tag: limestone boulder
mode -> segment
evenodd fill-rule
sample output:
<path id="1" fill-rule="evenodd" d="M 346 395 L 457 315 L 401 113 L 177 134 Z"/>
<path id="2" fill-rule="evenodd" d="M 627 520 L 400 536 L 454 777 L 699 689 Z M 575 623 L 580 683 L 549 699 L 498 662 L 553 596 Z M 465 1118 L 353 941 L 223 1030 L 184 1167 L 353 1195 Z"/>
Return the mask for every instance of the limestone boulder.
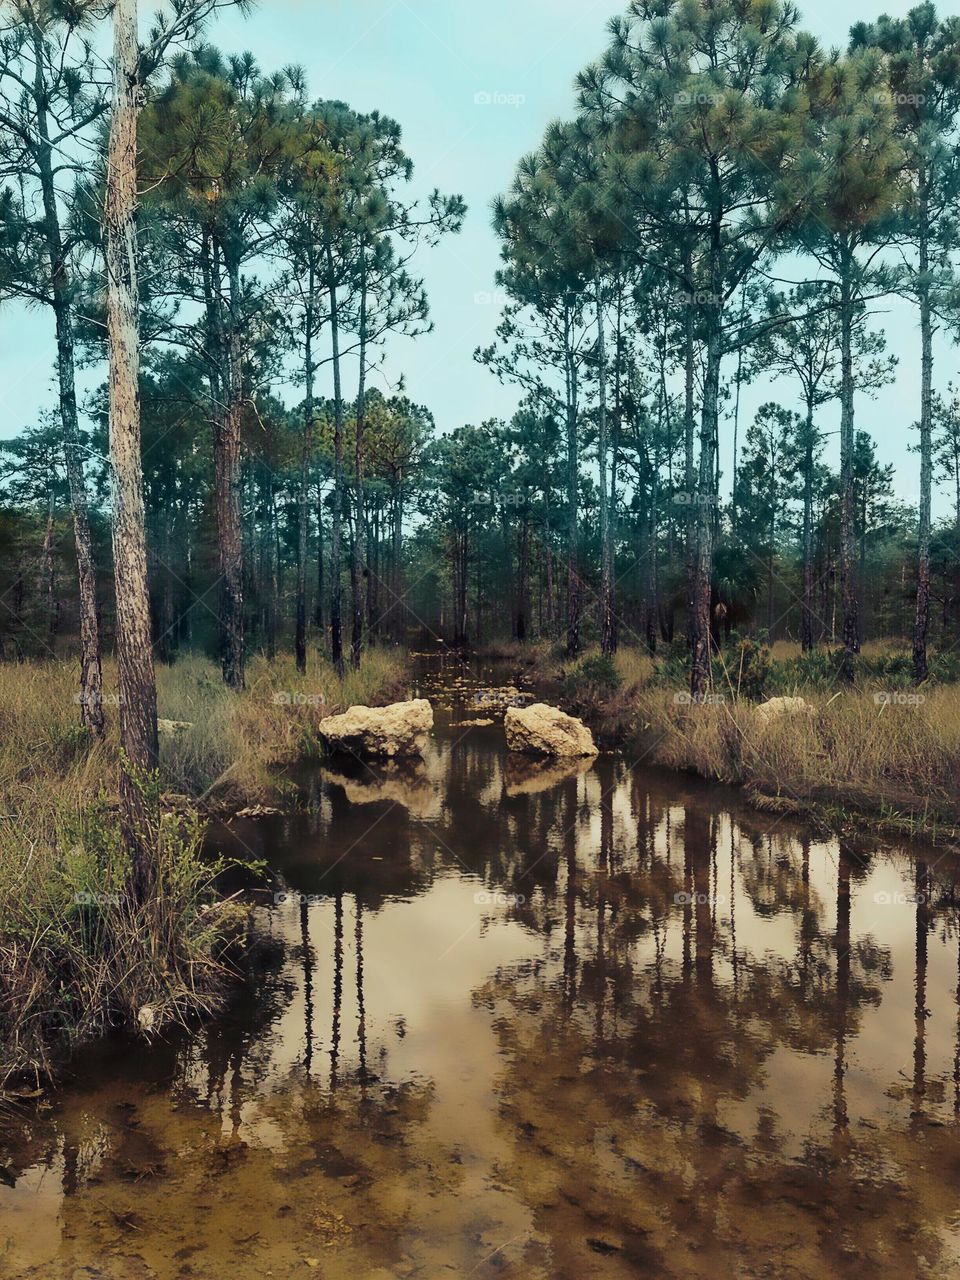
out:
<path id="1" fill-rule="evenodd" d="M 541 703 L 535 703 L 526 707 L 510 707 L 505 713 L 504 724 L 508 749 L 515 752 L 557 758 L 591 757 L 599 753 L 591 733 L 581 720 L 568 715 L 557 708 Z"/>
<path id="2" fill-rule="evenodd" d="M 330 751 L 350 754 L 358 757 L 389 758 L 421 756 L 425 748 L 428 734 L 434 723 L 432 705 L 424 698 L 380 707 L 353 706 L 343 713 L 321 719 L 318 728 L 319 734 Z"/>

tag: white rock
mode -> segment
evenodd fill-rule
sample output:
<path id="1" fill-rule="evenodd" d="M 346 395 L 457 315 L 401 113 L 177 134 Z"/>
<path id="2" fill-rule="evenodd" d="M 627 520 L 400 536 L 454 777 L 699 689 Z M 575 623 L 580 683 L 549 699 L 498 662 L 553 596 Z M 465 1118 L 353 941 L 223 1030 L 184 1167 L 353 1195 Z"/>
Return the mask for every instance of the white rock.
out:
<path id="1" fill-rule="evenodd" d="M 785 715 L 804 714 L 811 714 L 814 709 L 803 697 L 776 697 L 758 705 L 755 709 L 756 717 L 765 723 Z"/>
<path id="2" fill-rule="evenodd" d="M 504 721 L 508 749 L 517 752 L 554 757 L 587 757 L 596 755 L 598 751 L 589 730 L 581 721 L 548 704 L 536 703 L 526 707 L 512 707 L 507 710 Z"/>
<path id="3" fill-rule="evenodd" d="M 190 730 L 195 726 L 190 722 L 178 721 L 160 718 L 157 723 L 158 729 L 158 733 L 162 736 L 178 737 Z"/>
<path id="4" fill-rule="evenodd" d="M 330 750 L 344 752 L 363 757 L 379 757 L 418 756 L 423 754 L 428 734 L 433 725 L 433 710 L 427 699 L 417 699 L 380 708 L 355 706 L 340 714 L 324 718 L 319 724 L 318 732 Z"/>

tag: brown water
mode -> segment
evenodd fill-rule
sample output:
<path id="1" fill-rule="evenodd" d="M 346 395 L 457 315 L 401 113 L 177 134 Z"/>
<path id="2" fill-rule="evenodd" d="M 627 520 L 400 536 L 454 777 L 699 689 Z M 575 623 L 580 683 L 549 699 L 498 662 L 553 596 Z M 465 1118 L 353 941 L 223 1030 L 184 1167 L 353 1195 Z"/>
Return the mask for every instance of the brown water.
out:
<path id="1" fill-rule="evenodd" d="M 960 1276 L 960 946 L 956 866 L 938 855 L 821 840 L 739 808 L 730 794 L 644 770 L 612 755 L 564 771 L 508 761 L 499 724 L 463 727 L 463 719 L 500 715 L 471 704 L 477 685 L 454 666 L 425 670 L 420 686 L 439 706 L 436 738 L 422 768 L 341 775 L 315 768 L 304 778 L 303 813 L 237 827 L 234 847 L 272 862 L 290 894 L 257 910 L 265 944 L 248 990 L 229 1013 L 194 1033 L 143 1046 L 116 1041 L 81 1056 L 69 1081 L 47 1100 L 0 1112 L 0 1276 L 124 1280 L 413 1277 L 545 1277 Z"/>

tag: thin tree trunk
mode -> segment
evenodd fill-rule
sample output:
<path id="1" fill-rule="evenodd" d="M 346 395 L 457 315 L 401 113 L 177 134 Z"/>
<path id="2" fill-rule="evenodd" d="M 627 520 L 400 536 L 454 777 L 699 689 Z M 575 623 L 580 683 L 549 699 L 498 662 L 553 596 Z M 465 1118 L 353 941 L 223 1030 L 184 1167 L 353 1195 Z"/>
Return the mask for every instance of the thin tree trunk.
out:
<path id="1" fill-rule="evenodd" d="M 357 402 L 355 416 L 355 454 L 354 463 L 355 491 L 355 528 L 353 544 L 352 579 L 352 605 L 351 660 L 354 668 L 359 668 L 363 641 L 364 620 L 366 611 L 366 595 L 364 581 L 364 562 L 369 560 L 369 553 L 365 554 L 367 536 L 364 485 L 364 449 L 366 373 L 367 316 L 366 261 L 364 251 L 361 247 L 360 278 L 359 344 L 359 377 Z"/>
<path id="2" fill-rule="evenodd" d="M 860 650 L 858 585 L 855 564 L 854 413 L 854 381 L 852 355 L 853 298 L 852 293 L 852 266 L 850 250 L 845 244 L 841 250 L 841 417 L 840 437 L 841 457 L 841 508 L 840 557 L 844 659 L 844 673 L 848 679 L 852 678 L 852 659 Z"/>
<path id="3" fill-rule="evenodd" d="M 307 667 L 306 645 L 307 623 L 307 562 L 309 535 L 309 503 L 310 477 L 313 443 L 314 387 L 313 339 L 315 275 L 311 261 L 308 285 L 308 303 L 306 307 L 304 345 L 305 397 L 304 403 L 298 500 L 297 575 L 296 602 L 295 649 L 296 670 L 305 675 Z M 322 562 L 322 544 L 318 553 Z"/>
<path id="4" fill-rule="evenodd" d="M 328 242 L 326 249 L 330 306 L 330 318 L 334 392 L 334 500 L 331 527 L 331 657 L 338 676 L 343 676 L 342 617 L 342 521 L 344 501 L 343 448 L 343 409 L 340 362 L 338 300 L 334 269 L 332 247 Z"/>
<path id="5" fill-rule="evenodd" d="M 102 738 L 105 732 L 100 635 L 97 611 L 96 576 L 76 400 L 74 336 L 68 274 L 55 191 L 44 78 L 43 44 L 39 30 L 34 27 L 34 40 L 36 117 L 39 139 L 36 152 L 44 209 L 44 236 L 50 268 L 51 299 L 55 317 L 60 414 L 63 433 L 63 448 L 73 520 L 79 585 L 80 665 L 80 722 L 95 737 Z"/>
<path id="6" fill-rule="evenodd" d="M 920 227 L 919 260 L 919 285 L 921 346 L 920 479 L 916 604 L 913 641 L 913 676 L 915 683 L 920 684 L 928 678 L 927 648 L 930 605 L 930 557 L 932 462 L 932 321 L 929 280 L 929 249 L 927 237 L 927 194 L 925 169 L 920 168 L 918 197 L 918 216 Z"/>
<path id="7" fill-rule="evenodd" d="M 56 596 L 56 573 L 54 551 L 55 517 L 53 494 L 51 490 L 45 527 L 42 555 L 42 567 L 38 582 L 38 592 L 46 597 L 46 611 L 47 617 L 46 630 L 51 646 L 56 637 L 59 611 Z"/>
<path id="8" fill-rule="evenodd" d="M 712 585 L 713 511 L 715 492 L 715 455 L 719 406 L 719 382 L 721 355 L 721 319 L 716 303 L 707 308 L 703 405 L 702 409 L 699 484 L 697 499 L 697 530 L 694 587 L 694 617 L 691 677 L 691 694 L 696 699 L 702 699 L 709 689 L 712 680 L 710 610 Z"/>
<path id="9" fill-rule="evenodd" d="M 580 649 L 580 615 L 581 595 L 579 571 L 579 536 L 578 513 L 579 459 L 577 427 L 577 372 L 572 345 L 570 305 L 569 299 L 565 306 L 564 340 L 566 367 L 567 494 L 568 509 L 567 516 L 567 656 L 576 656 Z"/>
<path id="10" fill-rule="evenodd" d="M 801 649 L 805 654 L 813 649 L 813 603 L 814 581 L 812 512 L 813 498 L 814 444 L 814 407 L 812 396 L 808 400 L 807 406 L 803 480 L 803 591 L 801 617 Z"/>
<path id="11" fill-rule="evenodd" d="M 685 565 L 687 634 L 692 653 L 694 643 L 695 627 L 696 561 L 696 536 L 697 530 L 695 500 L 696 487 L 694 468 L 695 423 L 695 321 L 692 301 L 687 301 L 684 312 L 684 479 L 685 517 Z M 686 268 L 687 287 L 693 291 L 692 273 L 688 260 Z"/>
<path id="12" fill-rule="evenodd" d="M 105 210 L 106 234 L 107 316 L 109 351 L 110 448 L 113 484 L 113 546 L 116 607 L 116 644 L 118 657 L 120 742 L 125 759 L 121 779 L 121 815 L 123 842 L 131 858 L 130 885 L 135 901 L 142 902 L 149 893 L 154 877 L 152 838 L 155 821 L 142 784 L 143 776 L 155 768 L 158 754 L 156 690 L 151 641 L 140 434 L 138 298 L 136 227 L 137 187 L 137 119 L 140 96 L 136 0 L 116 0 L 113 12 L 113 111 L 109 140 Z"/>
<path id="13" fill-rule="evenodd" d="M 403 590 L 402 534 L 403 502 L 402 479 L 398 484 L 393 500 L 392 553 L 393 597 L 391 604 L 391 634 L 397 642 L 403 641 L 404 615 L 402 600 Z"/>
<path id="14" fill-rule="evenodd" d="M 273 468 L 267 465 L 266 489 L 267 549 L 265 570 L 267 579 L 266 588 L 266 648 L 267 658 L 272 661 L 276 658 L 279 605 L 279 568 L 276 487 Z"/>
<path id="15" fill-rule="evenodd" d="M 243 543 L 241 505 L 241 438 L 243 398 L 240 327 L 238 314 L 240 285 L 238 267 L 232 261 L 228 264 L 229 326 L 225 350 L 227 369 L 225 410 L 217 419 L 218 431 L 215 454 L 215 490 L 221 582 L 221 659 L 224 682 L 233 690 L 244 688 L 244 632 Z"/>
<path id="16" fill-rule="evenodd" d="M 602 655 L 609 656 L 615 649 L 613 629 L 613 562 L 610 515 L 608 503 L 608 483 L 607 468 L 608 454 L 606 394 L 607 390 L 606 344 L 601 285 L 599 275 L 595 282 L 595 300 L 597 320 L 598 381 L 599 385 L 598 420 L 598 452 L 601 552 L 600 644 Z"/>
<path id="17" fill-rule="evenodd" d="M 651 657 L 655 654 L 657 646 L 657 633 L 660 612 L 659 601 L 658 543 L 659 507 L 659 459 L 654 449 L 651 459 L 650 499 L 647 526 L 647 573 L 646 594 L 648 603 L 645 630 L 647 647 Z"/>
<path id="18" fill-rule="evenodd" d="M 322 638 L 324 625 L 323 618 L 323 604 L 325 593 L 324 555 L 323 487 L 322 482 L 318 482 L 317 489 L 316 515 L 317 519 L 317 594 L 314 612 L 314 625 Z"/>
<path id="19" fill-rule="evenodd" d="M 154 557 L 154 564 L 159 580 L 155 585 L 159 592 L 157 649 L 160 660 L 168 664 L 173 662 L 177 646 L 176 642 L 173 591 L 173 576 L 170 570 L 173 554 L 173 541 L 171 531 L 173 511 L 165 505 L 160 513 L 162 532 L 162 564 Z"/>
<path id="20" fill-rule="evenodd" d="M 530 560 L 530 518 L 529 503 L 525 497 L 520 517 L 518 555 L 518 577 L 516 601 L 516 611 L 514 633 L 517 640 L 522 643 L 527 642 L 530 626 L 530 591 L 529 582 Z"/>

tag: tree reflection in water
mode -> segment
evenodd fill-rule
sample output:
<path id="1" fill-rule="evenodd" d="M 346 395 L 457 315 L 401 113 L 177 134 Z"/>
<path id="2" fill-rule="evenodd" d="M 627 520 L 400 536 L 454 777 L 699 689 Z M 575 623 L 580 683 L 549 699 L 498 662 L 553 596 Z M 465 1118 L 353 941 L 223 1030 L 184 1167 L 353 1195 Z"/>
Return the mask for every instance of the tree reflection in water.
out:
<path id="1" fill-rule="evenodd" d="M 936 854 L 825 839 L 745 811 L 724 792 L 651 773 L 614 758 L 547 768 L 504 758 L 500 728 L 450 729 L 477 688 L 460 674 L 459 696 L 422 768 L 306 775 L 302 812 L 236 828 L 236 850 L 267 858 L 291 891 L 285 903 L 258 911 L 259 946 L 244 993 L 216 1022 L 148 1047 L 113 1042 L 80 1055 L 48 1110 L 5 1113 L 0 1141 L 0 1236 L 6 1277 L 73 1277 L 89 1266 L 108 1280 L 320 1274 L 328 1278 L 455 1275 L 547 1278 L 759 1275 L 942 1276 L 958 1270 L 957 1205 L 960 1188 L 960 936 L 953 862 Z"/>

